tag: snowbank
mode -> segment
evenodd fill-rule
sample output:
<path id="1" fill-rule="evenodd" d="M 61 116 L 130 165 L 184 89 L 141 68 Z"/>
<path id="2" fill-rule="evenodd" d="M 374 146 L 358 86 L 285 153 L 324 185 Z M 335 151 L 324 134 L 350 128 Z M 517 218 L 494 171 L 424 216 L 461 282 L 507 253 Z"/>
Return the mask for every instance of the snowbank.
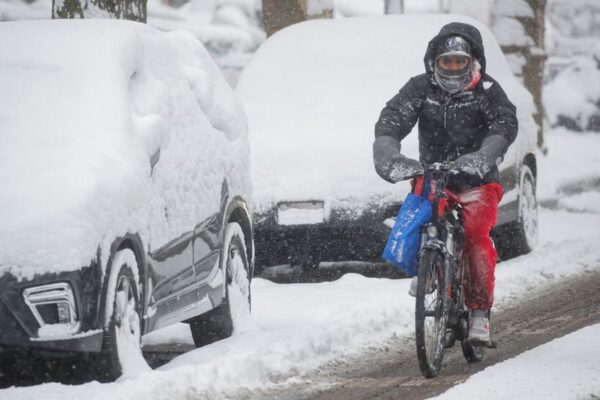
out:
<path id="1" fill-rule="evenodd" d="M 595 0 L 549 0 L 546 9 L 546 33 L 545 37 L 546 45 L 546 49 L 549 55 L 556 57 L 589 55 L 595 53 L 600 50 L 600 43 L 597 38 L 600 36 L 600 4 Z"/>
<path id="2" fill-rule="evenodd" d="M 582 192 L 588 192 L 592 190 L 598 190 L 597 184 L 594 188 L 594 181 L 598 182 L 600 178 L 600 158 L 598 154 L 598 146 L 600 142 L 598 135 L 589 132 L 576 134 L 563 128 L 546 131 L 545 140 L 549 150 L 549 155 L 538 157 L 538 180 L 537 193 L 538 201 L 552 202 L 560 200 L 569 201 L 568 196 Z"/>
<path id="3" fill-rule="evenodd" d="M 73 270 L 89 264 L 100 248 L 105 261 L 111 241 L 128 232 L 139 233 L 146 242 L 158 247 L 192 229 L 195 223 L 218 211 L 223 180 L 231 180 L 230 194 L 249 192 L 249 182 L 240 180 L 231 172 L 247 168 L 246 122 L 241 106 L 202 45 L 188 33 L 160 33 L 144 24 L 106 20 L 9 22 L 0 24 L 0 129 L 0 181 L 3 189 L 0 193 L 0 273 L 9 270 L 22 278 L 43 272 Z M 150 160 L 160 148 L 160 160 L 151 172 Z"/>
<path id="4" fill-rule="evenodd" d="M 562 400 L 573 399 L 595 399 L 600 393 L 600 366 L 598 362 L 600 355 L 600 324 L 591 326 L 528 351 L 514 358 L 487 368 L 483 371 L 472 376 L 464 383 L 454 387 L 434 399 L 445 400 L 472 398 L 499 399 L 558 399 Z"/>
<path id="5" fill-rule="evenodd" d="M 596 0 L 550 0 L 546 10 L 546 23 L 545 46 L 549 57 L 546 63 L 545 79 L 546 83 L 543 95 L 544 105 L 548 122 L 553 126 L 562 126 L 575 131 L 600 131 L 600 95 L 598 82 L 600 81 L 600 5 Z"/>
<path id="6" fill-rule="evenodd" d="M 546 115 L 552 126 L 563 126 L 569 129 L 579 131 L 595 131 L 600 132 L 600 83 L 600 50 L 596 59 L 589 57 L 578 57 L 570 60 L 570 65 L 562 71 L 549 83 L 545 86 L 543 93 Z"/>

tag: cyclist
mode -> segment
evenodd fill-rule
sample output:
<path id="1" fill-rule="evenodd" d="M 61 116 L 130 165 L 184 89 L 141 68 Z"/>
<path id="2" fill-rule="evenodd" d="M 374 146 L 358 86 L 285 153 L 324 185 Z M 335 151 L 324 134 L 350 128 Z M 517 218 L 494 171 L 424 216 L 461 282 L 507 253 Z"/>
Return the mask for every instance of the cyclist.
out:
<path id="1" fill-rule="evenodd" d="M 373 151 L 375 169 L 384 180 L 395 183 L 423 172 L 422 163 L 452 162 L 453 168 L 461 172 L 450 178 L 448 189 L 455 193 L 463 206 L 463 220 L 465 235 L 463 258 L 465 265 L 465 302 L 470 312 L 469 341 L 483 343 L 489 342 L 489 315 L 493 302 L 494 279 L 496 252 L 489 234 L 497 219 L 497 207 L 503 194 L 499 181 L 498 165 L 517 134 L 518 126 L 515 107 L 509 100 L 500 85 L 486 73 L 486 62 L 481 34 L 476 28 L 468 24 L 455 22 L 444 26 L 428 45 L 424 59 L 426 73 L 411 78 L 385 106 L 376 124 Z M 420 161 L 401 155 L 401 142 L 418 122 Z M 416 278 L 414 277 L 409 294 L 415 296 Z"/>

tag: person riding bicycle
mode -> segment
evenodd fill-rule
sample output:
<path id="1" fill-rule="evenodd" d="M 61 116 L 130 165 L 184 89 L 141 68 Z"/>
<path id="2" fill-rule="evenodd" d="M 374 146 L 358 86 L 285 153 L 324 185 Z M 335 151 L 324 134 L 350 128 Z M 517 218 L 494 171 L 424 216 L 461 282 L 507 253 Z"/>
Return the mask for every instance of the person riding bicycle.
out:
<path id="1" fill-rule="evenodd" d="M 394 183 L 423 173 L 423 163 L 451 162 L 454 169 L 461 172 L 451 177 L 447 189 L 456 194 L 461 202 L 465 237 L 462 259 L 465 263 L 465 302 L 470 311 L 469 327 L 469 341 L 489 343 L 489 315 L 493 302 L 496 251 L 490 237 L 491 228 L 496 225 L 498 204 L 504 192 L 499 183 L 498 166 L 510 145 L 516 138 L 518 127 L 515 107 L 507 97 L 500 84 L 486 73 L 486 61 L 481 35 L 477 28 L 469 24 L 454 22 L 444 26 L 428 45 L 424 59 L 426 72 L 410 79 L 384 107 L 376 124 L 373 154 L 376 172 L 386 181 Z M 419 138 L 419 161 L 401 155 L 401 142 L 411 131 L 418 120 Z M 411 286 L 411 296 L 415 293 L 416 283 L 413 279 Z"/>

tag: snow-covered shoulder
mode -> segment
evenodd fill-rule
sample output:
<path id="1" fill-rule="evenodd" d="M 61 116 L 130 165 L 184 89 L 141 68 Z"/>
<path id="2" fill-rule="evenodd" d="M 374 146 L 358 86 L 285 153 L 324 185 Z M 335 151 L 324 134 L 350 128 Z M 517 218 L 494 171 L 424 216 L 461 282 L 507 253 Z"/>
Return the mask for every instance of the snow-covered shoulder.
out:
<path id="1" fill-rule="evenodd" d="M 600 392 L 600 366 L 597 361 L 600 357 L 600 323 L 580 330 L 561 338 L 557 339 L 486 369 L 470 377 L 465 383 L 456 386 L 434 399 L 446 400 L 471 398 L 475 397 L 489 400 L 498 399 L 581 399 L 585 398 L 594 399 Z"/>
<path id="2" fill-rule="evenodd" d="M 194 204 L 208 216 L 219 203 L 214 194 L 196 196 L 201 192 L 197 187 L 168 193 L 161 192 L 161 184 L 174 176 L 167 163 L 158 162 L 152 170 L 151 161 L 186 157 L 186 151 L 209 151 L 208 142 L 221 151 L 224 160 L 237 159 L 236 154 L 226 155 L 227 142 L 236 141 L 240 152 L 246 148 L 246 121 L 241 105 L 201 44 L 189 34 L 160 32 L 143 24 L 110 20 L 55 20 L 51 21 L 8 22 L 0 24 L 0 183 L 0 271 L 11 271 L 20 277 L 30 277 L 36 273 L 71 270 L 87 265 L 116 238 L 129 232 L 136 233 L 157 243 L 188 227 L 165 219 L 165 204 L 169 201 L 174 216 L 186 214 L 181 208 L 195 195 Z M 221 179 L 225 171 L 194 175 L 199 179 Z M 193 164 L 190 169 L 215 171 L 219 168 Z M 233 186 L 247 191 L 249 182 L 237 182 Z"/>

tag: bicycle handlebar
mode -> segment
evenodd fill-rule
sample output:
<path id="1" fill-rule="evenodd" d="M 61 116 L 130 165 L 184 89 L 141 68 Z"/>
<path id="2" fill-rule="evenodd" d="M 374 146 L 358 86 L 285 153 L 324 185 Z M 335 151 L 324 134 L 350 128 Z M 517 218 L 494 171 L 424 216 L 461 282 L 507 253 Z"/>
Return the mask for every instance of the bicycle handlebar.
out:
<path id="1" fill-rule="evenodd" d="M 452 163 L 444 162 L 436 162 L 431 164 L 427 164 L 423 163 L 425 172 L 448 172 L 452 174 L 458 173 L 461 171 L 459 170 L 454 168 L 453 164 Z"/>

